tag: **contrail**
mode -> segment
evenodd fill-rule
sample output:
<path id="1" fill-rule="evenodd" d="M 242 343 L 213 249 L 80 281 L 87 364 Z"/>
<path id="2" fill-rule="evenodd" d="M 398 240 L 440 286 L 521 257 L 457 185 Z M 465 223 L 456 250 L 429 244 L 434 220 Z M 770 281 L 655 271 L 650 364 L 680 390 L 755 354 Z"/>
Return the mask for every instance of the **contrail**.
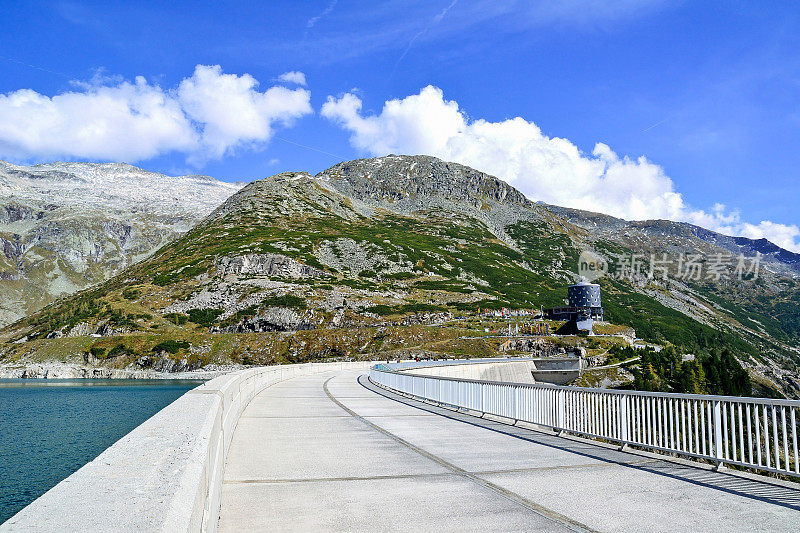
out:
<path id="1" fill-rule="evenodd" d="M 654 124 L 643 130 L 642 129 L 642 133 L 646 132 L 667 121 L 672 118 L 672 116 L 668 116 L 668 117 Z"/>
<path id="2" fill-rule="evenodd" d="M 413 36 L 403 52 L 394 65 L 392 72 L 393 75 L 397 67 L 407 54 L 417 39 L 430 30 L 430 28 L 439 23 L 449 11 L 451 9 L 457 4 L 458 0 L 452 0 L 451 3 L 432 19 L 428 25 Z"/>
<path id="3" fill-rule="evenodd" d="M 316 148 L 295 142 L 278 136 L 274 136 L 275 139 L 280 140 L 286 143 L 290 144 L 307 149 L 327 155 L 334 157 L 342 161 L 346 161 L 344 160 L 348 159 L 340 155 L 335 154 Z"/>
<path id="4" fill-rule="evenodd" d="M 34 69 L 60 76 L 67 78 L 71 78 L 71 76 L 64 73 L 51 70 L 24 62 L 19 60 L 7 57 L 0 56 L 0 60 L 1 59 Z"/>
<path id="5" fill-rule="evenodd" d="M 308 19 L 306 27 L 310 29 L 322 18 L 326 16 L 332 12 L 339 0 L 331 0 L 323 11 L 318 15 Z"/>

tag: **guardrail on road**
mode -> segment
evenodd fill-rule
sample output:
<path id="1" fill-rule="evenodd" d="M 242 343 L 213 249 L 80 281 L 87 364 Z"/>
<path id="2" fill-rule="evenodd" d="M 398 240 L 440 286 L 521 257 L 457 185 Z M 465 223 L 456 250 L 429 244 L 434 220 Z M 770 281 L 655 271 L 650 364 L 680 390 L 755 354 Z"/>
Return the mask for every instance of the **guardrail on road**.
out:
<path id="1" fill-rule="evenodd" d="M 798 459 L 798 424 L 800 401 L 739 397 L 622 391 L 538 384 L 518 384 L 443 377 L 414 375 L 412 365 L 379 364 L 370 369 L 370 380 L 377 385 L 421 399 L 449 406 L 531 423 L 557 430 L 643 448 L 713 461 L 717 464 L 738 465 L 760 471 L 800 477 L 800 463 Z"/>

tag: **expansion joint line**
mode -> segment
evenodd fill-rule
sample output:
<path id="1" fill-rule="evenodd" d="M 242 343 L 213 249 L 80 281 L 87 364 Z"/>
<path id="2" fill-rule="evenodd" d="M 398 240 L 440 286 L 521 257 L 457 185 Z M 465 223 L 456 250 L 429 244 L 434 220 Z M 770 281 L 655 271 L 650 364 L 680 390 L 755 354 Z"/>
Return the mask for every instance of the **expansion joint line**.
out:
<path id="1" fill-rule="evenodd" d="M 570 518 L 547 508 L 478 476 L 455 465 L 413 444 L 368 420 L 347 407 L 331 394 L 328 387 L 328 382 L 336 376 L 332 376 L 323 383 L 323 389 L 329 399 L 351 416 L 369 427 L 422 456 L 440 465 L 453 473 L 479 485 L 514 503 L 524 507 L 541 516 L 577 532 L 591 532 L 595 531 L 585 525 Z"/>

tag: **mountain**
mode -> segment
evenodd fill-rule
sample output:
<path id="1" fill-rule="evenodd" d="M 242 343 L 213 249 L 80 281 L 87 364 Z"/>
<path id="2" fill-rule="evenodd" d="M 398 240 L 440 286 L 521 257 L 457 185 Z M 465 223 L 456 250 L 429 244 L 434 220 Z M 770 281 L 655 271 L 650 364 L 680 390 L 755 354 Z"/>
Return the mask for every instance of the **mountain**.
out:
<path id="1" fill-rule="evenodd" d="M 43 361 L 60 357 L 93 365 L 176 370 L 225 363 L 261 363 L 344 357 L 392 356 L 412 350 L 451 355 L 487 355 L 496 353 L 500 342 L 484 336 L 483 309 L 559 306 L 576 276 L 579 255 L 586 250 L 612 261 L 615 254 L 699 254 L 706 259 L 735 251 L 756 252 L 723 236 L 712 238 L 693 226 L 663 221 L 634 222 L 534 203 L 505 182 L 470 168 L 427 156 L 391 156 L 340 163 L 314 176 L 301 172 L 286 172 L 245 185 L 190 230 L 107 281 L 56 303 L 0 331 L 0 358 L 6 362 Z M 662 280 L 637 271 L 624 278 L 600 278 L 609 333 L 633 328 L 646 341 L 674 344 L 690 355 L 716 347 L 728 349 L 749 369 L 759 385 L 779 394 L 798 396 L 797 376 L 800 286 L 784 253 L 766 256 L 758 276 Z M 598 337 L 588 343 L 601 352 L 606 340 Z"/>
<path id="2" fill-rule="evenodd" d="M 161 246 L 188 230 L 242 185 L 221 182 L 206 176 L 189 176 L 173 177 L 146 171 L 126 164 L 54 163 L 24 167 L 0 161 L 0 307 L 0 327 L 35 311 L 56 299 L 105 280 L 126 267 L 148 256 Z"/>
<path id="3" fill-rule="evenodd" d="M 750 257 L 761 254 L 761 261 L 774 271 L 793 276 L 800 275 L 800 254 L 786 250 L 765 239 L 755 239 L 727 236 L 689 223 L 664 220 L 628 221 L 603 214 L 544 204 L 540 204 L 555 214 L 590 232 L 596 237 L 612 237 L 621 232 L 656 238 L 660 236 L 682 236 L 690 240 L 696 238 L 716 246 L 736 255 L 741 254 Z"/>

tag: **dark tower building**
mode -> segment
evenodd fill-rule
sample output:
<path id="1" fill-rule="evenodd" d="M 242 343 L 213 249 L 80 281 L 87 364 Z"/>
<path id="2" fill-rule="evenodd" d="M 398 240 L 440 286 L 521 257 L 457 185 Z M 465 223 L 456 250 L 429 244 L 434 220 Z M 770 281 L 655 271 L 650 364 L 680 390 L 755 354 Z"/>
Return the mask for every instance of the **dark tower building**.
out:
<path id="1" fill-rule="evenodd" d="M 568 287 L 568 306 L 548 309 L 545 312 L 546 317 L 552 320 L 563 320 L 575 324 L 578 330 L 591 332 L 593 320 L 603 320 L 603 311 L 601 301 L 601 293 L 599 285 L 583 280 Z"/>
<path id="2" fill-rule="evenodd" d="M 568 287 L 568 295 L 569 307 L 574 308 L 583 308 L 598 309 L 593 314 L 598 313 L 602 319 L 602 311 L 600 286 L 596 284 L 592 284 L 586 281 L 581 281 L 576 284 Z"/>

